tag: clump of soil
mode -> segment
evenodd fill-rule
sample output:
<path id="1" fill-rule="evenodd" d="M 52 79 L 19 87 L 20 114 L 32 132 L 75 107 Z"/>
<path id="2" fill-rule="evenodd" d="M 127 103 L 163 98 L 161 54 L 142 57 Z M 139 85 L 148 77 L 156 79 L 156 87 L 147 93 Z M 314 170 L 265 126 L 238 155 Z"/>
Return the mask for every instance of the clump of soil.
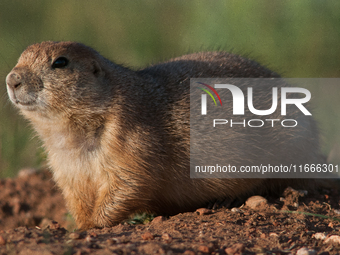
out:
<path id="1" fill-rule="evenodd" d="M 0 180 L 0 254 L 153 254 L 303 254 L 340 254 L 340 212 L 339 208 L 340 196 L 336 189 L 325 189 L 312 194 L 305 191 L 298 191 L 291 188 L 286 189 L 281 198 L 266 198 L 255 196 L 248 199 L 245 205 L 237 208 L 212 210 L 202 208 L 196 212 L 189 212 L 176 215 L 168 218 L 160 216 L 155 218 L 152 222 L 146 224 L 132 225 L 128 223 L 122 223 L 112 228 L 94 229 L 82 232 L 71 232 L 65 229 L 70 229 L 66 211 L 60 192 L 52 181 L 50 173 L 45 171 L 30 173 L 14 179 Z"/>

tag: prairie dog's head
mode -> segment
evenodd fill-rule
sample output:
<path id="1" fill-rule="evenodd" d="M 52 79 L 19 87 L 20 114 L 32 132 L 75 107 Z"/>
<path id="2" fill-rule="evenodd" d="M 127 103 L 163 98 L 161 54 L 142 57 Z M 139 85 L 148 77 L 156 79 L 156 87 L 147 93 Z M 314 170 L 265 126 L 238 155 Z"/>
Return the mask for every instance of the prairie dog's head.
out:
<path id="1" fill-rule="evenodd" d="M 36 111 L 43 115 L 49 115 L 49 113 L 66 113 L 70 111 L 74 112 L 81 111 L 84 115 L 87 109 L 98 107 L 103 103 L 103 95 L 109 89 L 107 84 L 103 81 L 108 64 L 106 60 L 91 48 L 81 44 L 72 42 L 49 42 L 51 41 L 29 46 L 21 55 L 16 66 L 12 70 L 6 77 L 7 90 L 11 101 L 24 112 L 29 112 Z"/>

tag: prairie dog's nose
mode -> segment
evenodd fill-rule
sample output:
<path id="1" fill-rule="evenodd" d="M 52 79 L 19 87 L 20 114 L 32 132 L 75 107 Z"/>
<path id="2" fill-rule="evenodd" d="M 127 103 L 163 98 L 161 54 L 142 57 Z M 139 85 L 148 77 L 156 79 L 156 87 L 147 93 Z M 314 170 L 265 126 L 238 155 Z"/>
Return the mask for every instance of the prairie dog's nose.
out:
<path id="1" fill-rule="evenodd" d="M 21 75 L 14 71 L 12 71 L 12 72 L 8 74 L 6 78 L 6 82 L 9 87 L 14 90 L 18 88 L 21 84 L 22 83 L 22 79 Z"/>

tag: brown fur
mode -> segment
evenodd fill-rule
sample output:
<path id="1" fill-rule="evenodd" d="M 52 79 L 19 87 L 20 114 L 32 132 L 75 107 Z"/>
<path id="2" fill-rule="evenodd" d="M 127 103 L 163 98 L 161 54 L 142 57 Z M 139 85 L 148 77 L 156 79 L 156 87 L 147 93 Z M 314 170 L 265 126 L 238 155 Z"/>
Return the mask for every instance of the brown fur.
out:
<path id="1" fill-rule="evenodd" d="M 87 46 L 71 42 L 42 42 L 28 47 L 22 54 L 17 64 L 7 77 L 7 88 L 12 101 L 31 122 L 44 143 L 55 180 L 63 192 L 69 209 L 74 217 L 79 228 L 113 226 L 139 210 L 163 214 L 172 214 L 188 210 L 193 210 L 217 199 L 233 199 L 268 190 L 273 192 L 288 183 L 282 180 L 271 181 L 260 179 L 190 179 L 189 172 L 190 135 L 189 128 L 189 78 L 194 77 L 279 77 L 278 75 L 254 62 L 236 55 L 220 52 L 198 53 L 184 56 L 138 71 L 134 71 L 112 63 Z M 301 139 L 307 142 L 302 145 L 309 152 L 302 152 L 306 158 L 319 158 L 316 127 L 313 122 Z M 70 60 L 66 67 L 53 69 L 51 65 L 60 55 Z M 241 142 L 236 139 L 232 152 L 236 161 L 242 161 Z M 310 135 L 316 138 L 310 141 Z"/>

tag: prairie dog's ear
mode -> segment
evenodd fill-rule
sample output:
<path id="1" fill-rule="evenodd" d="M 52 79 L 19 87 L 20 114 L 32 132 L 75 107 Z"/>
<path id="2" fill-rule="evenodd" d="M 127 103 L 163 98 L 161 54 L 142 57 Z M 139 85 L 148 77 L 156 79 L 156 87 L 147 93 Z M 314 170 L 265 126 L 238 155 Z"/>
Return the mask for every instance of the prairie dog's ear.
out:
<path id="1" fill-rule="evenodd" d="M 103 71 L 101 67 L 97 61 L 95 60 L 92 61 L 92 65 L 93 71 L 92 69 L 93 74 L 97 77 L 102 76 L 100 75 L 104 72 Z"/>

